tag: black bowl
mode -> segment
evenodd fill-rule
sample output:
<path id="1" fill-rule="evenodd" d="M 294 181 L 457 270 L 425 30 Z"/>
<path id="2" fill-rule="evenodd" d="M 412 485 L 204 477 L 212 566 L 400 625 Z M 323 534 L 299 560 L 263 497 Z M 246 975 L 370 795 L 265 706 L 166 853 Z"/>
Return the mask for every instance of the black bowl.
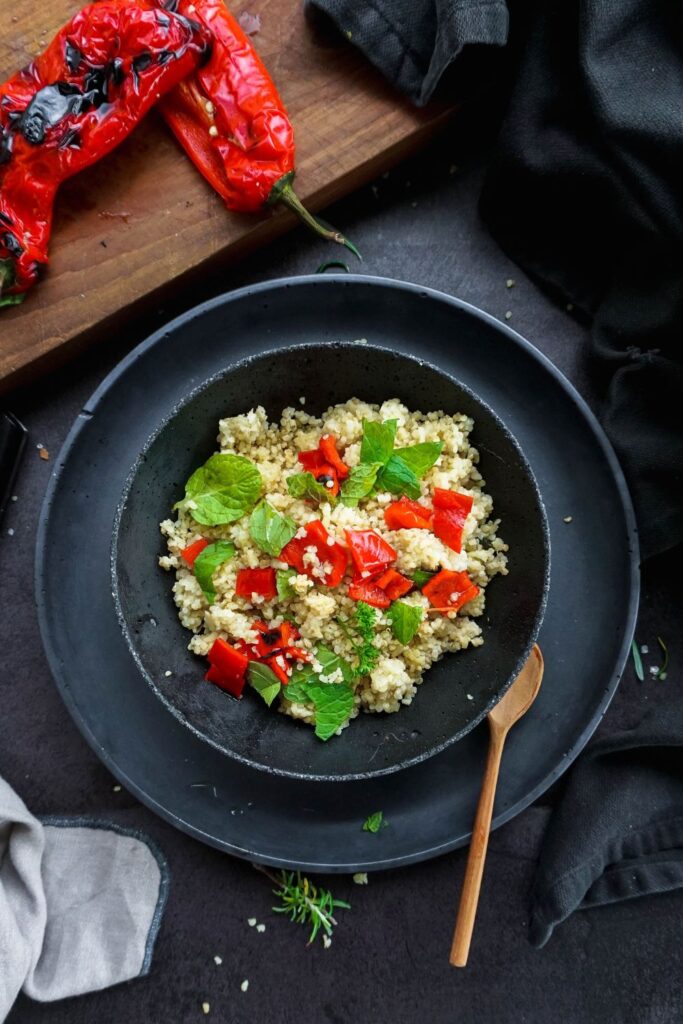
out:
<path id="1" fill-rule="evenodd" d="M 171 713 L 207 743 L 257 769 L 298 778 L 345 781 L 394 772 L 428 758 L 472 729 L 501 697 L 520 670 L 537 635 L 545 604 L 549 580 L 549 539 L 545 513 L 537 484 L 517 442 L 492 410 L 463 385 L 428 363 L 378 347 L 347 342 L 284 348 L 236 363 L 191 392 L 157 429 L 131 471 L 116 516 L 112 552 L 113 591 L 120 625 L 142 675 Z M 165 548 L 157 526 L 181 496 L 188 476 L 216 450 L 217 420 L 263 404 L 270 418 L 279 418 L 283 407 L 296 404 L 305 394 L 307 411 L 318 415 L 331 405 L 355 396 L 376 404 L 397 396 L 412 410 L 461 412 L 474 417 L 473 443 L 481 454 L 480 468 L 501 524 L 500 534 L 509 545 L 509 576 L 494 579 L 487 589 L 486 613 L 482 620 L 484 645 L 445 657 L 429 670 L 412 703 L 396 714 L 361 714 L 342 734 L 323 744 L 311 729 L 267 708 L 249 692 L 238 702 L 202 679 L 206 663 L 186 650 L 190 635 L 180 624 L 172 598 L 172 576 L 157 567 L 156 560 Z"/>

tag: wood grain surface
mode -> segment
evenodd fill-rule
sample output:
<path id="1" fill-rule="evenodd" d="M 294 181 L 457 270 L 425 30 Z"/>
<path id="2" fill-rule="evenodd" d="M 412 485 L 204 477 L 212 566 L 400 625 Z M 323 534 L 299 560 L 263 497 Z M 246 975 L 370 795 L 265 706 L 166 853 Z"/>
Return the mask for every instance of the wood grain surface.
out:
<path id="1" fill-rule="evenodd" d="M 124 327 L 127 313 L 188 282 L 203 264 L 233 261 L 292 227 L 297 220 L 285 210 L 257 217 L 230 213 L 185 157 L 154 111 L 127 142 L 103 161 L 65 184 L 58 196 L 48 273 L 22 306 L 3 310 L 0 319 L 0 391 L 21 383 L 90 343 L 105 344 L 112 331 Z M 443 105 L 416 110 L 389 88 L 371 65 L 343 39 L 316 33 L 304 18 L 301 0 L 249 0 L 248 11 L 261 16 L 261 29 L 253 40 L 278 86 L 294 123 L 297 142 L 298 192 L 312 209 L 319 209 L 371 179 L 425 142 L 452 111 Z M 79 6 L 71 0 L 14 0 L 0 5 L 0 74 L 4 79 L 38 52 Z M 244 8 L 233 3 L 236 14 Z"/>

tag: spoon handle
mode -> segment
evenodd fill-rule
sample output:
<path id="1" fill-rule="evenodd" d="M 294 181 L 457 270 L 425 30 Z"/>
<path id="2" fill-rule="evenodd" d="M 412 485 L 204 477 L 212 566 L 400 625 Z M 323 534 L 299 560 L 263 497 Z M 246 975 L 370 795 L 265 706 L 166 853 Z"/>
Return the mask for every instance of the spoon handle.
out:
<path id="1" fill-rule="evenodd" d="M 452 966 L 464 967 L 467 963 L 479 898 L 491 824 L 497 782 L 506 732 L 496 728 L 489 720 L 490 730 L 490 739 L 486 766 L 475 819 L 450 956 L 450 962 Z"/>

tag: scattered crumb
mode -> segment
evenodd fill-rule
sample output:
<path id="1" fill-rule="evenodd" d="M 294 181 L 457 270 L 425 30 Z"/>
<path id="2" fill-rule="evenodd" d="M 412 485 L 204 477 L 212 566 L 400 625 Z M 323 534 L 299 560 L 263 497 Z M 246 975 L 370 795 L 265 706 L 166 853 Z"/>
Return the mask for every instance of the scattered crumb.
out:
<path id="1" fill-rule="evenodd" d="M 350 40 L 352 39 L 352 33 L 350 30 L 346 30 L 345 33 L 346 37 Z"/>
<path id="2" fill-rule="evenodd" d="M 205 1015 L 208 1015 L 210 1011 L 210 1005 L 208 1001 L 204 1001 L 201 1005 L 202 1010 Z"/>
<path id="3" fill-rule="evenodd" d="M 379 192 L 378 186 L 373 184 L 371 187 L 371 190 L 375 198 L 378 198 Z"/>
<path id="4" fill-rule="evenodd" d="M 467 692 L 466 697 L 468 700 L 472 700 L 474 699 L 472 694 L 468 693 Z"/>
<path id="5" fill-rule="evenodd" d="M 44 447 L 42 443 L 37 443 L 36 445 L 36 449 L 40 450 L 41 449 Z"/>
<path id="6" fill-rule="evenodd" d="M 361 345 L 367 345 L 368 343 L 367 339 L 366 338 L 363 338 L 359 339 L 355 339 L 352 344 Z"/>
<path id="7" fill-rule="evenodd" d="M 640 646 L 640 650 L 642 654 L 648 654 L 649 652 L 649 646 L 646 644 L 644 644 Z"/>
<path id="8" fill-rule="evenodd" d="M 18 500 L 18 496 L 16 495 L 12 495 L 11 500 L 12 502 L 16 502 Z"/>
<path id="9" fill-rule="evenodd" d="M 332 939 L 326 934 L 324 934 L 322 938 L 324 948 L 327 949 L 332 945 Z"/>
<path id="10" fill-rule="evenodd" d="M 122 790 L 122 786 L 118 784 L 113 786 L 113 791 L 115 792 L 119 792 Z"/>
<path id="11" fill-rule="evenodd" d="M 261 933 L 265 932 L 266 928 L 266 924 L 260 923 L 256 925 L 256 931 L 260 933 Z"/>
<path id="12" fill-rule="evenodd" d="M 363 872 L 358 872 L 353 875 L 353 882 L 359 885 L 364 885 L 368 884 L 368 877 L 367 873 Z"/>
<path id="13" fill-rule="evenodd" d="M 240 986 L 242 992 L 246 992 L 247 991 L 249 987 L 249 983 L 248 979 L 244 979 L 246 980 L 243 980 Z"/>
<path id="14" fill-rule="evenodd" d="M 105 240 L 101 240 L 100 243 L 101 246 L 105 248 L 107 247 L 107 244 Z"/>
<path id="15" fill-rule="evenodd" d="M 512 311 L 509 310 L 505 312 L 504 316 L 505 320 L 509 321 L 512 317 Z"/>
<path id="16" fill-rule="evenodd" d="M 418 203 L 417 201 L 413 201 L 411 204 L 412 209 L 413 208 L 417 208 L 418 207 Z"/>
<path id="17" fill-rule="evenodd" d="M 566 309 L 568 312 L 572 312 L 574 308 L 574 306 L 571 302 L 566 305 Z"/>
<path id="18" fill-rule="evenodd" d="M 213 959 L 215 964 L 220 966 L 223 962 L 222 958 L 218 955 L 215 955 Z"/>
<path id="19" fill-rule="evenodd" d="M 13 528 L 8 528 L 7 533 L 10 536 L 14 536 L 15 531 L 14 530 Z"/>
<path id="20" fill-rule="evenodd" d="M 515 286 L 515 282 L 513 278 L 508 278 L 506 281 L 506 286 L 509 290 Z"/>
<path id="21" fill-rule="evenodd" d="M 257 14 L 252 14 L 246 11 L 242 11 L 238 18 L 238 21 L 245 34 L 249 36 L 257 34 L 261 28 L 261 17 Z"/>
<path id="22" fill-rule="evenodd" d="M 165 674 L 166 677 L 168 677 L 172 676 L 172 671 L 170 670 L 166 670 L 164 674 Z"/>
<path id="23" fill-rule="evenodd" d="M 43 447 L 41 447 L 38 454 L 41 459 L 45 461 L 49 460 L 50 456 L 48 450 Z"/>
<path id="24" fill-rule="evenodd" d="M 302 406 L 306 404 L 306 400 L 305 396 L 300 396 L 299 398 L 299 402 Z"/>
<path id="25" fill-rule="evenodd" d="M 454 163 L 450 165 L 449 170 L 449 175 L 453 175 L 457 173 L 459 169 L 459 165 L 458 165 Z"/>
<path id="26" fill-rule="evenodd" d="M 247 920 L 247 922 L 250 927 L 254 927 L 257 923 L 257 919 L 252 917 Z"/>
<path id="27" fill-rule="evenodd" d="M 570 515 L 563 517 L 563 521 L 566 523 L 571 523 L 573 519 L 574 518 Z"/>

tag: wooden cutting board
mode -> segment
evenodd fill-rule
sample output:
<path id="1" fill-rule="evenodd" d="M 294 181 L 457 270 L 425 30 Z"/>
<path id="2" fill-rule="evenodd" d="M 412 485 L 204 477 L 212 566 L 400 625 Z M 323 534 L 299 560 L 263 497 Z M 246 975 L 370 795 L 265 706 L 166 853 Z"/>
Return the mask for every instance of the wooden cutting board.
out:
<path id="1" fill-rule="evenodd" d="M 0 390 L 4 391 L 46 370 L 89 343 L 104 344 L 113 331 L 121 328 L 134 305 L 137 311 L 172 287 L 175 291 L 203 264 L 233 261 L 291 228 L 298 221 L 285 210 L 259 216 L 231 214 L 200 177 L 154 112 L 126 143 L 102 162 L 64 185 L 58 196 L 48 272 L 23 305 L 0 311 Z M 244 6 L 231 4 L 236 14 L 244 9 L 261 16 L 261 29 L 252 39 L 282 93 L 294 124 L 297 142 L 297 191 L 313 211 L 321 208 L 371 179 L 425 142 L 452 111 L 443 105 L 417 111 L 390 89 L 371 65 L 342 38 L 316 34 L 304 18 L 302 0 L 244 0 Z M 37 54 L 79 6 L 71 0 L 10 0 L 0 5 L 0 74 L 3 80 Z M 343 253 L 331 245 L 330 259 Z"/>

